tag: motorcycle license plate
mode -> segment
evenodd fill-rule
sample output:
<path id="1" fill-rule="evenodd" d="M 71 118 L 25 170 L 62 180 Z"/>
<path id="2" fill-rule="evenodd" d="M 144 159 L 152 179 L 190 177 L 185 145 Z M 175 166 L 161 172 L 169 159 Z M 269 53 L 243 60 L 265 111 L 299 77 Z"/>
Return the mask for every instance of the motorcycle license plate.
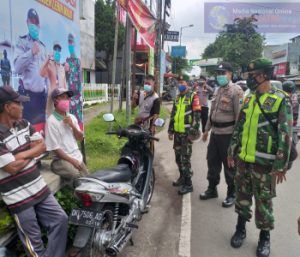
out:
<path id="1" fill-rule="evenodd" d="M 69 216 L 69 224 L 86 226 L 89 227 L 100 227 L 103 218 L 103 214 L 92 210 L 90 210 L 75 208 L 75 210 L 74 208 Z"/>

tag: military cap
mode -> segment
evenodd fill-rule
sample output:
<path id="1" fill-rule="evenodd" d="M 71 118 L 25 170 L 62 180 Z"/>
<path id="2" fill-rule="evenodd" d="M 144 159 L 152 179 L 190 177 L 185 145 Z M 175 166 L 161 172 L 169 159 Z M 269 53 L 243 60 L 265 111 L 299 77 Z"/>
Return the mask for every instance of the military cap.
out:
<path id="1" fill-rule="evenodd" d="M 39 24 L 39 18 L 38 14 L 35 9 L 31 8 L 30 10 L 29 8 L 27 15 L 27 19 L 31 21 L 36 21 L 31 23 Z"/>
<path id="2" fill-rule="evenodd" d="M 233 72 L 233 68 L 231 64 L 228 62 L 223 61 L 225 62 L 220 62 L 217 66 L 215 70 L 216 71 L 228 71 Z"/>
<path id="3" fill-rule="evenodd" d="M 258 70 L 265 70 L 271 68 L 272 68 L 272 61 L 268 59 L 264 58 L 259 58 L 250 62 L 247 68 L 247 72 L 250 72 Z"/>

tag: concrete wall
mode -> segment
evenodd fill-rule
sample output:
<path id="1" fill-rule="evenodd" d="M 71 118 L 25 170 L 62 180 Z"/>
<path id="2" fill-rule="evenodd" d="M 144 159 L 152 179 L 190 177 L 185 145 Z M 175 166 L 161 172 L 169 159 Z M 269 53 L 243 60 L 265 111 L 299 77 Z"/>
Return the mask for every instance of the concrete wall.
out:
<path id="1" fill-rule="evenodd" d="M 297 43 L 290 43 L 289 45 L 289 49 L 288 60 L 290 64 L 290 75 L 297 75 L 299 74 L 300 56 L 300 41 L 295 42 Z"/>
<path id="2" fill-rule="evenodd" d="M 95 24 L 95 2 L 92 0 L 80 0 L 81 16 L 80 24 L 81 38 L 81 64 L 83 69 L 90 71 L 91 83 L 95 83 L 95 28 L 94 30 Z"/>

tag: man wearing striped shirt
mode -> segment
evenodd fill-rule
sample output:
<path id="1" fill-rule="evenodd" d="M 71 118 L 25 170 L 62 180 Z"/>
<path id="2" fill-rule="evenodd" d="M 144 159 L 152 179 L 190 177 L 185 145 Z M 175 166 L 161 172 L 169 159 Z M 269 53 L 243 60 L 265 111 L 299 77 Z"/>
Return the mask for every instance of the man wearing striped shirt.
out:
<path id="1" fill-rule="evenodd" d="M 25 248 L 27 255 L 35 257 L 43 256 L 64 257 L 67 233 L 67 216 L 55 199 L 38 171 L 36 164 L 36 158 L 45 151 L 45 145 L 43 139 L 26 120 L 22 119 L 22 102 L 28 101 L 29 97 L 21 96 L 9 86 L 4 86 L 0 88 L 0 194 L 14 218 L 19 236 Z M 39 223 L 48 230 L 48 244 L 46 249 L 41 238 L 41 233 Z"/>

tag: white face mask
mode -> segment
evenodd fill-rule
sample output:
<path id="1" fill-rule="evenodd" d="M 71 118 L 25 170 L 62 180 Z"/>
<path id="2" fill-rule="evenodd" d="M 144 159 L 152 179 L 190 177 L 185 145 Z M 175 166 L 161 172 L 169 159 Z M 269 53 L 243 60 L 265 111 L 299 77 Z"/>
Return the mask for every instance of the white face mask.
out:
<path id="1" fill-rule="evenodd" d="M 147 92 L 151 92 L 152 90 L 152 86 L 147 84 L 144 84 L 144 91 Z"/>

